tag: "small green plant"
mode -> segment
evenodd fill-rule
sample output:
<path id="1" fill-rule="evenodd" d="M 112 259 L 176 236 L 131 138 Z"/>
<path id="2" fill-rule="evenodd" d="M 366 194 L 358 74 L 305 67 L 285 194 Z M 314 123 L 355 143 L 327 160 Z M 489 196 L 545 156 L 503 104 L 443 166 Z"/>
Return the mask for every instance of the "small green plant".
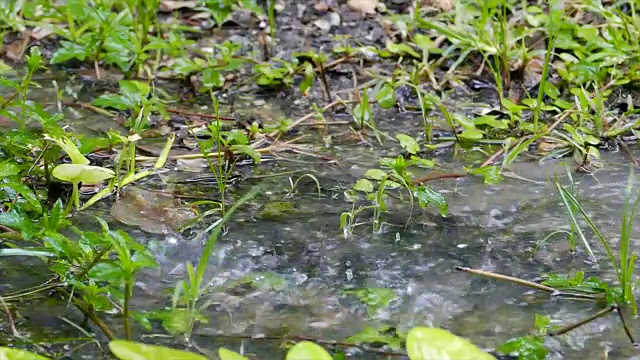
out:
<path id="1" fill-rule="evenodd" d="M 620 305 L 624 304 L 630 306 L 635 317 L 637 313 L 637 307 L 633 290 L 634 286 L 633 273 L 637 256 L 632 254 L 630 250 L 632 227 L 633 220 L 640 200 L 633 188 L 634 172 L 632 168 L 629 175 L 621 226 L 620 237 L 618 244 L 618 255 L 616 256 L 611 248 L 610 244 L 579 202 L 571 192 L 559 184 L 557 178 L 554 182 L 556 188 L 560 194 L 563 204 L 567 211 L 570 221 L 592 258 L 597 261 L 579 224 L 574 213 L 581 215 L 583 219 L 587 222 L 589 228 L 606 252 L 608 261 L 615 271 L 621 291 L 617 292 L 612 289 L 607 296 L 613 304 Z"/>
<path id="2" fill-rule="evenodd" d="M 545 345 L 544 340 L 548 328 L 550 323 L 549 317 L 536 314 L 535 317 L 535 334 L 514 338 L 509 340 L 500 346 L 497 351 L 503 354 L 513 355 L 517 356 L 519 360 L 544 360 L 549 352 Z"/>

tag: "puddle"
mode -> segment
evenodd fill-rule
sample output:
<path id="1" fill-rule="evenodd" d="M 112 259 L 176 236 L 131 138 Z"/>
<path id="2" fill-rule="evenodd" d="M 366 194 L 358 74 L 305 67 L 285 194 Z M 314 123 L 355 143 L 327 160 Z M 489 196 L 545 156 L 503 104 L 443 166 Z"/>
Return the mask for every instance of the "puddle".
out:
<path id="1" fill-rule="evenodd" d="M 396 326 L 403 332 L 417 325 L 445 327 L 485 348 L 494 348 L 511 337 L 526 335 L 533 327 L 534 314 L 549 314 L 554 324 L 567 324 L 597 311 L 588 303 L 554 299 L 508 284 L 480 278 L 454 270 L 454 266 L 466 266 L 531 279 L 545 272 L 594 272 L 581 245 L 576 255 L 572 255 L 565 240 L 556 238 L 543 245 L 538 243 L 553 231 L 567 227 L 568 220 L 548 178 L 565 171 L 561 161 L 516 163 L 509 170 L 526 181 L 508 177 L 498 185 L 485 185 L 480 178 L 449 179 L 429 183 L 434 188 L 442 191 L 449 202 L 450 215 L 443 219 L 433 211 L 409 210 L 409 203 L 394 202 L 380 233 L 372 234 L 369 213 L 358 219 L 367 223 L 358 227 L 352 237 L 345 239 L 338 223 L 341 212 L 351 209 L 343 194 L 366 169 L 376 167 L 378 156 L 397 156 L 400 148 L 388 144 L 364 146 L 355 139 L 347 140 L 348 127 L 344 126 L 328 130 L 308 128 L 299 131 L 316 157 L 298 153 L 275 153 L 276 161 L 238 171 L 249 179 L 232 189 L 232 196 L 239 196 L 253 184 L 266 180 L 270 190 L 238 213 L 225 236 L 218 241 L 208 273 L 211 289 L 201 301 L 210 305 L 204 312 L 210 323 L 196 326 L 194 344 L 211 353 L 220 346 L 257 354 L 264 358 L 276 358 L 281 354 L 276 341 L 240 339 L 244 337 L 273 337 L 291 334 L 338 340 L 355 334 L 367 327 Z M 155 223 L 144 225 L 163 229 L 162 234 L 141 231 L 139 223 L 117 221 L 109 213 L 113 198 L 96 205 L 92 211 L 110 221 L 111 226 L 125 228 L 154 252 L 162 268 L 145 272 L 138 279 L 133 306 L 138 309 L 162 308 L 170 303 L 170 289 L 186 277 L 185 262 L 197 262 L 204 244 L 196 229 L 179 235 Z M 609 238 L 615 238 L 620 226 L 619 222 L 628 171 L 627 161 L 620 153 L 603 153 L 604 167 L 591 175 L 575 175 L 584 205 Z M 549 359 L 585 359 L 609 352 L 609 359 L 636 358 L 616 316 L 610 315 L 558 338 L 546 339 L 552 353 Z M 43 283 L 44 264 L 35 261 L 28 276 L 16 269 L 16 259 L 0 258 L 0 272 L 4 280 L 2 293 Z M 395 296 L 388 306 L 373 312 L 346 290 L 361 288 L 389 288 Z M 382 117 L 378 127 L 394 136 L 399 128 L 405 133 L 421 131 L 422 121 L 417 113 Z M 48 317 L 44 326 L 33 314 L 24 321 L 34 328 L 56 328 L 55 337 L 83 336 L 57 317 Z M 259 217 L 266 203 L 289 202 L 294 216 Z M 104 125 L 104 118 L 79 114 L 73 125 L 88 132 L 99 131 Z M 27 309 L 55 309 L 65 315 L 64 303 L 40 298 L 29 303 Z M 436 158 L 440 169 L 461 169 L 469 162 L 454 160 L 449 152 Z M 324 189 L 319 196 L 311 179 L 301 180 L 293 196 L 285 198 L 296 178 L 305 173 L 314 174 Z M 185 189 L 204 197 L 216 197 L 215 187 L 194 185 Z M 161 187 L 163 176 L 138 185 L 148 189 Z M 298 108 L 286 108 L 285 115 L 294 118 L 303 115 Z M 89 216 L 79 219 L 79 226 L 95 226 Z M 81 350 L 73 356 L 97 356 L 92 350 Z M 329 134 L 338 139 L 330 148 L 326 147 Z M 119 218 L 125 220 L 127 209 L 117 208 Z M 354 358 L 373 359 L 371 354 L 354 354 Z M 603 268 L 604 278 L 614 278 L 613 272 Z M 153 342 L 171 344 L 170 340 L 153 337 Z M 264 177 L 296 170 L 295 175 Z M 272 107 L 283 110 L 282 103 L 266 103 Z M 599 246 L 594 246 L 597 256 L 605 258 Z M 162 333 L 159 324 L 154 324 L 154 333 Z M 639 249 L 637 234 L 632 247 Z M 77 314 L 71 314 L 75 321 L 82 321 Z M 339 114 L 332 120 L 345 120 Z M 109 325 L 119 327 L 115 320 Z"/>

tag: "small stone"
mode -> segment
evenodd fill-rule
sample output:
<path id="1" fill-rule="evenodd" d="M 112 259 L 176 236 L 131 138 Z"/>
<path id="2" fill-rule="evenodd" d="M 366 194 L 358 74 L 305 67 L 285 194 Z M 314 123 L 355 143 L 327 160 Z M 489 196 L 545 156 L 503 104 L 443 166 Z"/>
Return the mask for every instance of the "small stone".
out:
<path id="1" fill-rule="evenodd" d="M 331 25 L 328 20 L 323 19 L 319 19 L 313 22 L 314 25 L 324 32 L 329 32 Z"/>
<path id="2" fill-rule="evenodd" d="M 359 12 L 363 14 L 376 14 L 376 7 L 378 3 L 378 0 L 348 0 L 348 4 L 351 9 Z"/>
<path id="3" fill-rule="evenodd" d="M 385 3 L 381 3 L 381 2 L 376 5 L 376 11 L 379 13 L 385 13 L 387 12 L 387 8 Z"/>
<path id="4" fill-rule="evenodd" d="M 314 10 L 320 13 L 324 13 L 328 11 L 329 9 L 329 8 L 328 4 L 324 1 L 318 1 L 314 6 Z"/>
<path id="5" fill-rule="evenodd" d="M 331 26 L 339 26 L 341 22 L 341 18 L 340 15 L 334 12 L 330 12 L 328 15 L 329 22 Z"/>

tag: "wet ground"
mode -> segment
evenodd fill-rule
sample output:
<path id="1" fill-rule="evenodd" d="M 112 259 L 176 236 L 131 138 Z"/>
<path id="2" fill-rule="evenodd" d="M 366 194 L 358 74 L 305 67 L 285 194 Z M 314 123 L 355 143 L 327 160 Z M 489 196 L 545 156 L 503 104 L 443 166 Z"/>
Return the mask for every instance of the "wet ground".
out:
<path id="1" fill-rule="evenodd" d="M 546 272 L 572 273 L 580 270 L 612 279 L 614 275 L 603 261 L 600 271 L 584 261 L 588 258 L 579 245 L 577 254 L 570 254 L 566 240 L 555 238 L 543 245 L 538 243 L 552 232 L 569 225 L 549 178 L 565 171 L 560 161 L 521 161 L 509 169 L 523 179 L 507 178 L 498 185 L 483 185 L 481 177 L 431 182 L 433 188 L 443 192 L 449 202 L 450 216 L 441 219 L 434 210 L 410 212 L 406 202 L 394 202 L 380 233 L 372 233 L 369 213 L 358 217 L 364 223 L 347 239 L 339 225 L 340 214 L 351 207 L 342 194 L 369 168 L 377 168 L 379 156 L 397 156 L 402 149 L 386 140 L 381 147 L 372 136 L 357 137 L 344 125 L 326 127 L 300 127 L 298 135 L 308 135 L 300 141 L 312 156 L 288 151 L 274 154 L 261 166 L 239 166 L 238 173 L 245 179 L 231 191 L 236 198 L 255 184 L 268 181 L 270 189 L 237 214 L 226 235 L 218 242 L 209 275 L 212 290 L 203 301 L 211 305 L 204 311 L 210 322 L 196 327 L 194 342 L 204 352 L 213 352 L 220 346 L 257 355 L 264 359 L 277 358 L 279 342 L 239 339 L 290 334 L 337 341 L 370 327 L 393 326 L 404 332 L 416 325 L 443 327 L 485 348 L 494 348 L 510 338 L 530 333 L 535 313 L 549 315 L 554 324 L 569 324 L 597 311 L 591 303 L 555 299 L 509 284 L 479 278 L 454 270 L 454 266 L 467 266 L 529 279 Z M 152 249 L 162 268 L 141 274 L 135 292 L 136 309 L 156 309 L 170 304 L 170 290 L 186 276 L 185 261 L 197 262 L 202 248 L 201 228 L 181 233 L 153 234 L 112 218 L 113 199 L 107 199 L 75 219 L 82 225 L 95 226 L 89 215 L 101 215 L 110 221 L 111 226 L 124 228 Z M 606 235 L 614 240 L 619 230 L 629 163 L 621 153 L 603 153 L 603 166 L 591 175 L 573 175 L 582 190 L 583 203 Z M 640 359 L 629 343 L 617 317 L 612 315 L 591 323 L 561 337 L 546 339 L 555 359 L 607 358 L 612 359 Z M 56 339 L 61 343 L 53 346 L 60 351 L 71 351 L 65 339 L 85 336 L 59 317 L 81 323 L 81 316 L 58 301 L 38 299 L 24 304 L 16 325 L 33 340 L 49 343 Z M 235 108 L 254 108 L 267 123 L 283 116 L 295 119 L 309 112 L 311 101 L 323 98 L 318 89 L 308 98 L 289 101 L 286 96 L 250 94 L 237 97 Z M 46 282 L 45 266 L 39 261 L 0 257 L 3 294 Z M 388 110 L 375 113 L 377 128 L 393 137 L 398 133 L 419 134 L 423 126 L 420 114 Z M 325 17 L 300 8 L 305 24 L 292 23 L 293 13 L 278 19 L 301 32 L 286 31 L 284 54 L 308 45 L 304 40 L 313 31 L 313 21 Z M 86 110 L 65 108 L 65 113 L 77 132 L 98 134 L 116 124 Z M 395 296 L 389 305 L 374 312 L 345 290 L 361 288 L 390 288 Z M 384 33 L 379 23 L 368 29 L 359 15 L 341 14 L 345 27 L 337 32 L 353 33 L 354 29 L 371 35 L 360 40 L 381 46 Z M 487 155 L 476 152 L 456 158 L 446 149 L 434 156 L 440 170 L 454 171 L 486 159 Z M 205 172 L 200 163 L 170 163 L 172 171 L 137 185 L 155 191 L 168 179 L 190 177 L 186 170 Z M 281 217 L 266 219 L 260 215 L 266 203 L 290 201 L 293 210 Z M 288 196 L 291 180 L 304 173 L 315 174 L 323 188 L 321 196 L 315 193 L 315 183 L 303 179 L 293 196 Z M 351 85 L 350 69 L 337 69 L 332 75 L 332 84 L 337 92 Z M 216 198 L 215 186 L 196 184 L 179 191 Z M 164 332 L 157 322 L 142 340 L 171 345 L 173 340 L 151 335 Z M 70 358 L 96 358 L 96 348 L 91 345 L 74 352 Z M 472 95 L 456 102 L 460 112 L 475 109 Z M 350 115 L 338 112 L 327 115 L 327 121 L 351 121 Z M 312 46 L 320 49 L 329 38 L 327 34 L 311 37 Z M 54 100 L 53 89 L 45 88 L 39 97 L 45 102 Z M 295 170 L 297 175 L 263 177 Z M 372 355 L 354 353 L 354 358 L 373 359 Z M 604 258 L 602 249 L 595 244 L 594 249 L 600 259 Z M 224 36 L 233 37 L 245 30 L 239 29 Z M 118 328 L 118 318 L 108 322 Z M 633 246 L 636 251 L 640 246 L 636 237 Z"/>
<path id="2" fill-rule="evenodd" d="M 234 336 L 264 337 L 291 334 L 338 340 L 353 335 L 367 327 L 396 326 L 402 332 L 416 325 L 445 327 L 485 348 L 494 348 L 511 337 L 525 335 L 532 329 L 534 313 L 548 314 L 557 325 L 570 323 L 597 311 L 590 303 L 553 299 L 510 284 L 493 281 L 454 271 L 454 266 L 467 266 L 532 279 L 546 272 L 570 273 L 580 270 L 596 275 L 596 269 L 584 261 L 588 258 L 581 247 L 572 255 L 565 240 L 556 238 L 532 251 L 545 236 L 569 225 L 548 178 L 565 171 L 561 161 L 515 163 L 510 170 L 523 179 L 507 178 L 498 185 L 483 185 L 481 177 L 437 181 L 429 184 L 444 193 L 450 205 L 450 215 L 443 219 L 433 211 L 414 210 L 409 221 L 409 205 L 396 200 L 380 233 L 371 233 L 369 213 L 357 219 L 368 224 L 357 227 L 352 237 L 345 239 L 339 225 L 339 214 L 350 209 L 342 194 L 365 169 L 376 167 L 379 155 L 394 156 L 400 150 L 395 147 L 364 146 L 348 140 L 325 149 L 321 141 L 305 143 L 324 158 L 288 153 L 279 154 L 279 159 L 256 167 L 239 167 L 239 171 L 246 179 L 232 191 L 236 196 L 260 181 L 270 182 L 269 191 L 259 196 L 236 216 L 227 233 L 218 243 L 210 271 L 212 290 L 203 301 L 210 304 L 205 313 L 211 322 L 197 326 L 194 343 L 211 352 L 221 345 L 270 358 L 279 352 L 276 341 L 228 339 Z M 93 212 L 110 220 L 113 227 L 123 227 L 153 250 L 162 268 L 142 274 L 136 289 L 135 307 L 143 310 L 169 305 L 168 290 L 185 277 L 185 261 L 197 261 L 202 248 L 202 238 L 197 236 L 199 229 L 182 233 L 151 234 L 111 218 L 113 198 L 94 207 Z M 617 235 L 628 171 L 627 160 L 619 153 L 604 153 L 603 166 L 592 175 L 574 175 L 582 191 L 583 204 L 610 239 Z M 555 359 L 576 359 L 609 352 L 609 359 L 630 358 L 635 355 L 616 316 L 611 315 L 548 342 Z M 30 303 L 18 325 L 29 330 L 34 339 L 65 338 L 83 336 L 52 314 L 79 319 L 77 313 L 64 309 L 64 304 L 40 300 Z M 35 261 L 28 269 L 33 276 L 25 276 L 24 264 L 2 259 L 3 292 L 43 283 L 42 263 Z M 372 312 L 345 289 L 382 288 L 393 290 L 394 298 L 388 306 Z M 415 114 L 380 116 L 379 128 L 393 135 L 399 123 L 406 134 L 414 126 L 416 133 L 422 125 Z M 295 170 L 316 175 L 323 189 L 321 196 L 315 193 L 315 183 L 302 179 L 295 195 L 287 197 L 290 188 L 288 176 L 258 177 Z M 293 209 L 281 217 L 264 219 L 260 214 L 266 203 L 289 201 Z M 447 151 L 435 159 L 443 169 L 459 169 L 473 161 L 473 156 L 457 160 Z M 347 126 L 326 130 L 303 130 L 318 140 L 318 134 L 343 134 Z M 196 185 L 186 189 L 215 196 L 215 188 Z M 158 177 L 137 185 L 149 189 L 158 188 Z M 93 116 L 78 125 L 91 129 Z M 145 340 L 170 344 L 170 340 L 153 337 Z M 96 354 L 88 347 L 73 356 L 86 352 L 87 358 Z M 93 226 L 85 213 L 76 219 Z M 604 278 L 614 278 L 604 264 Z M 604 254 L 598 246 L 593 246 L 601 259 Z M 163 177 L 185 173 L 179 169 Z M 287 116 L 301 115 L 290 109 Z M 163 333 L 158 323 L 153 331 Z M 277 108 L 278 101 L 267 103 Z M 359 358 L 373 358 L 368 353 Z"/>

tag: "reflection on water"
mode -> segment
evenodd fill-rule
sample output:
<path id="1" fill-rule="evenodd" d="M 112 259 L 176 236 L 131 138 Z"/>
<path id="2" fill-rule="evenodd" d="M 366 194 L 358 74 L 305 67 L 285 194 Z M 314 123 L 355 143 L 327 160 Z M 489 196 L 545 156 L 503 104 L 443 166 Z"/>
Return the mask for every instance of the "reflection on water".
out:
<path id="1" fill-rule="evenodd" d="M 328 151 L 339 161 L 327 165 L 324 159 L 293 157 L 279 160 L 267 173 L 300 170 L 315 174 L 324 188 L 323 197 L 317 198 L 312 182 L 300 181 L 297 194 L 290 199 L 296 209 L 305 209 L 294 217 L 274 220 L 258 220 L 259 205 L 251 205 L 238 214 L 227 234 L 219 241 L 208 273 L 212 289 L 202 301 L 211 305 L 205 311 L 210 323 L 197 326 L 195 341 L 201 348 L 212 350 L 221 346 L 258 354 L 265 359 L 279 352 L 277 342 L 221 339 L 219 335 L 274 336 L 293 334 L 328 339 L 342 339 L 369 327 L 393 325 L 403 332 L 416 325 L 439 326 L 469 338 L 482 347 L 493 348 L 509 338 L 529 334 L 536 313 L 549 315 L 554 324 L 566 324 L 583 318 L 598 310 L 588 303 L 555 299 L 506 283 L 497 282 L 455 271 L 454 266 L 467 266 L 532 279 L 545 272 L 574 272 L 580 270 L 594 274 L 599 272 L 584 261 L 587 257 L 579 245 L 577 254 L 571 254 L 565 239 L 555 238 L 544 244 L 538 243 L 552 232 L 567 226 L 564 210 L 547 180 L 564 169 L 559 162 L 514 164 L 509 170 L 530 182 L 507 177 L 500 185 L 484 185 L 479 177 L 440 181 L 431 184 L 435 189 L 442 190 L 450 203 L 450 216 L 444 220 L 431 211 L 414 210 L 410 226 L 404 226 L 409 216 L 408 204 L 394 201 L 382 233 L 373 235 L 367 224 L 357 228 L 353 237 L 345 239 L 339 226 L 339 213 L 350 210 L 350 204 L 344 201 L 342 192 L 369 168 L 375 167 L 378 155 L 395 156 L 399 150 L 390 145 L 383 150 L 370 150 L 359 145 L 334 145 Z M 166 290 L 186 278 L 185 261 L 198 261 L 203 241 L 190 234 L 150 235 L 129 227 L 130 232 L 153 249 L 163 268 L 143 273 L 136 289 L 135 308 L 146 309 L 166 306 L 169 300 Z M 607 237 L 616 240 L 628 169 L 621 154 L 605 154 L 605 167 L 592 175 L 574 175 L 581 188 L 583 204 Z M 637 358 L 623 332 L 617 317 L 613 315 L 595 321 L 564 336 L 547 339 L 553 359 L 601 359 L 608 350 L 610 359 Z M 11 288 L 19 289 L 42 282 L 43 265 L 37 264 L 33 277 L 12 271 L 23 259 L 0 258 L 1 289 L 4 294 Z M 344 290 L 356 288 L 390 288 L 396 297 L 387 306 L 373 313 L 354 296 L 345 294 Z M 281 200 L 290 187 L 287 177 L 265 179 L 273 184 L 273 192 L 255 200 L 260 203 Z M 410 122 L 397 115 L 378 122 L 379 129 L 391 130 Z M 461 169 L 463 165 L 445 157 L 438 160 L 443 169 Z M 66 323 L 49 318 L 62 334 L 78 333 Z M 403 131 L 419 131 L 422 121 L 413 121 Z M 50 310 L 53 306 L 46 302 L 33 302 L 32 306 Z M 608 278 L 615 277 L 604 264 L 599 273 Z M 314 137 L 318 147 L 325 146 L 324 135 Z M 103 215 L 109 204 L 101 204 L 94 208 Z M 255 180 L 249 180 L 236 192 L 240 193 Z M 595 245 L 596 254 L 603 259 L 602 249 Z M 159 338 L 145 338 L 149 342 L 161 342 Z M 364 222 L 369 220 L 366 214 L 358 219 Z M 33 327 L 44 326 L 33 320 Z M 115 319 L 110 324 L 120 327 Z"/>

